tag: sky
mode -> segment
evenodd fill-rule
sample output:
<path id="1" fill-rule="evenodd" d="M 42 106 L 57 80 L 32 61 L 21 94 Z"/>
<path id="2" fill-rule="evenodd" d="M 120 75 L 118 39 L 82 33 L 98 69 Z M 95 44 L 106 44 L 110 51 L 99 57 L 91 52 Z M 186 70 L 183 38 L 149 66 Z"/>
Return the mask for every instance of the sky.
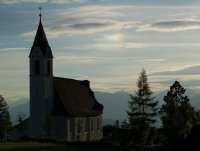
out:
<path id="1" fill-rule="evenodd" d="M 177 79 L 184 87 L 199 91 L 200 89 L 200 1 L 196 0 L 103 0 L 0 0 L 0 93 L 5 99 L 13 100 L 24 97 L 29 98 L 29 54 L 39 22 L 39 12 L 38 7 L 42 6 L 42 22 L 50 45 L 54 56 L 54 76 L 70 78 L 81 80 L 89 79 L 92 90 L 96 91 L 111 92 L 124 91 L 132 93 L 137 89 L 136 83 L 140 72 L 144 68 L 148 74 L 148 78 L 151 89 L 155 92 L 167 89 Z"/>

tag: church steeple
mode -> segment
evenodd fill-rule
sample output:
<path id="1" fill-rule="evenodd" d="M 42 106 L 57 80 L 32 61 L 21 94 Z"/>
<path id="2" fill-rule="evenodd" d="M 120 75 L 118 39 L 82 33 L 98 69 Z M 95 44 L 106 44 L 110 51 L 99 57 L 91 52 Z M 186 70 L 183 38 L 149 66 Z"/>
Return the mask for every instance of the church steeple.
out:
<path id="1" fill-rule="evenodd" d="M 41 18 L 41 12 L 39 16 L 40 18 L 38 27 L 31 51 L 29 56 L 30 66 L 30 135 L 33 136 L 42 136 L 42 137 L 46 135 L 46 133 L 43 126 L 45 122 L 45 120 L 50 114 L 52 109 L 53 101 L 53 69 L 53 55 L 44 31 Z"/>
<path id="2" fill-rule="evenodd" d="M 40 48 L 41 51 L 44 56 L 47 56 L 53 58 L 52 52 L 47 40 L 45 32 L 42 24 L 41 13 L 41 11 L 39 15 L 40 18 L 38 28 L 36 34 L 31 51 L 29 57 L 33 55 L 34 54 L 33 52 L 34 48 Z"/>

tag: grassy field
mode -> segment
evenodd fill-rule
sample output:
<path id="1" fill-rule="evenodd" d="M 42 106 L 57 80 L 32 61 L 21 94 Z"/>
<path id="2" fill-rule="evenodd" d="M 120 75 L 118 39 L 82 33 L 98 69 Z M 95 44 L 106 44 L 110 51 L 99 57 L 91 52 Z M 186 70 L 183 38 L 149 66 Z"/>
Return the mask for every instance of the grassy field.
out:
<path id="1" fill-rule="evenodd" d="M 2 142 L 4 143 L 0 143 L 0 151 L 95 151 L 120 151 L 120 149 L 112 146 L 99 144 L 91 143 L 92 144 L 76 143 L 51 143 L 29 142 Z"/>

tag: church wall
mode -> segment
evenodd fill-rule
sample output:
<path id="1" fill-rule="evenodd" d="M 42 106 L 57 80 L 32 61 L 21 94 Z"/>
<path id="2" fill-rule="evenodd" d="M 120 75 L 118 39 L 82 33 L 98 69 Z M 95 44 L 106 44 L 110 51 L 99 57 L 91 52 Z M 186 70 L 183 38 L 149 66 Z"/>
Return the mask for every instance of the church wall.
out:
<path id="1" fill-rule="evenodd" d="M 96 115 L 98 116 L 94 116 L 90 118 L 90 141 L 97 141 L 102 139 L 102 115 Z"/>
<path id="2" fill-rule="evenodd" d="M 67 117 L 67 122 L 68 120 L 67 127 L 67 140 L 65 140 L 71 142 L 78 141 L 82 141 L 80 142 L 89 141 L 87 142 L 93 141 L 97 141 L 102 139 L 102 116 L 100 115 L 96 115 L 98 116 L 77 116 Z M 98 123 L 97 121 L 98 118 Z"/>
<path id="3" fill-rule="evenodd" d="M 67 125 L 68 125 L 67 121 L 66 116 L 54 116 L 53 129 L 53 137 L 57 138 L 57 139 L 65 141 L 67 140 L 68 131 L 67 127 L 68 129 Z"/>

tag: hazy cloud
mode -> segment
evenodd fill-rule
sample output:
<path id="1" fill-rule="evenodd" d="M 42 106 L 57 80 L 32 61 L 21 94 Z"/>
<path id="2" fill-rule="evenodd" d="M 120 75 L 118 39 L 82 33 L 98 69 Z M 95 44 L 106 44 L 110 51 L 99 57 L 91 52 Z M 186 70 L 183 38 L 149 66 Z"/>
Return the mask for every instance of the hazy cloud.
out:
<path id="1" fill-rule="evenodd" d="M 141 62 L 150 63 L 155 63 L 167 61 L 164 59 L 140 59 L 142 60 L 137 60 L 137 62 Z"/>
<path id="2" fill-rule="evenodd" d="M 30 49 L 28 48 L 0 48 L 0 52 L 13 51 L 13 52 L 16 51 L 25 51 Z"/>
<path id="3" fill-rule="evenodd" d="M 62 4 L 74 2 L 81 3 L 85 3 L 89 1 L 87 0 L 47 0 L 51 3 Z"/>
<path id="4" fill-rule="evenodd" d="M 129 22 L 111 21 L 103 21 L 101 22 L 86 22 L 71 24 L 67 24 L 59 26 L 48 28 L 45 29 L 46 32 L 48 37 L 57 37 L 64 34 L 72 35 L 77 34 L 89 34 L 101 32 L 113 30 L 128 29 L 133 27 L 134 25 L 134 23 L 133 22 Z M 35 31 L 30 31 L 32 32 L 23 33 L 22 36 L 33 36 L 35 35 Z"/>
<path id="5" fill-rule="evenodd" d="M 86 64 L 90 63 L 97 62 L 97 60 L 101 60 L 101 61 L 106 58 L 102 57 L 97 57 L 83 56 L 58 56 L 57 55 L 56 60 L 61 60 L 69 62 L 67 63 L 76 64 Z"/>
<path id="6" fill-rule="evenodd" d="M 81 3 L 89 2 L 86 0 L 0 0 L 0 4 L 14 4 L 29 3 L 54 3 L 59 4 L 70 3 L 74 2 Z"/>
<path id="7" fill-rule="evenodd" d="M 200 75 L 200 65 L 194 65 L 190 66 L 187 66 L 180 69 L 178 69 L 171 71 L 166 71 L 153 73 L 150 75 Z"/>
<path id="8" fill-rule="evenodd" d="M 176 19 L 172 20 L 168 20 L 160 21 L 152 23 L 139 26 L 138 31 L 150 31 L 167 32 L 174 32 L 178 31 L 191 30 L 200 29 L 200 20 L 188 19 Z"/>
<path id="9" fill-rule="evenodd" d="M 61 15 L 63 19 L 64 18 L 68 17 L 72 18 L 85 19 L 89 19 L 94 18 L 92 19 L 97 19 L 101 18 L 102 19 L 109 18 L 122 17 L 126 17 L 126 13 L 125 15 L 122 11 L 119 11 L 123 9 L 125 10 L 130 7 L 131 8 L 135 7 L 133 6 L 125 6 L 127 5 L 119 6 L 120 5 L 112 6 L 96 5 L 85 5 L 83 6 L 77 7 L 66 10 L 65 9 L 59 12 L 59 15 Z"/>

